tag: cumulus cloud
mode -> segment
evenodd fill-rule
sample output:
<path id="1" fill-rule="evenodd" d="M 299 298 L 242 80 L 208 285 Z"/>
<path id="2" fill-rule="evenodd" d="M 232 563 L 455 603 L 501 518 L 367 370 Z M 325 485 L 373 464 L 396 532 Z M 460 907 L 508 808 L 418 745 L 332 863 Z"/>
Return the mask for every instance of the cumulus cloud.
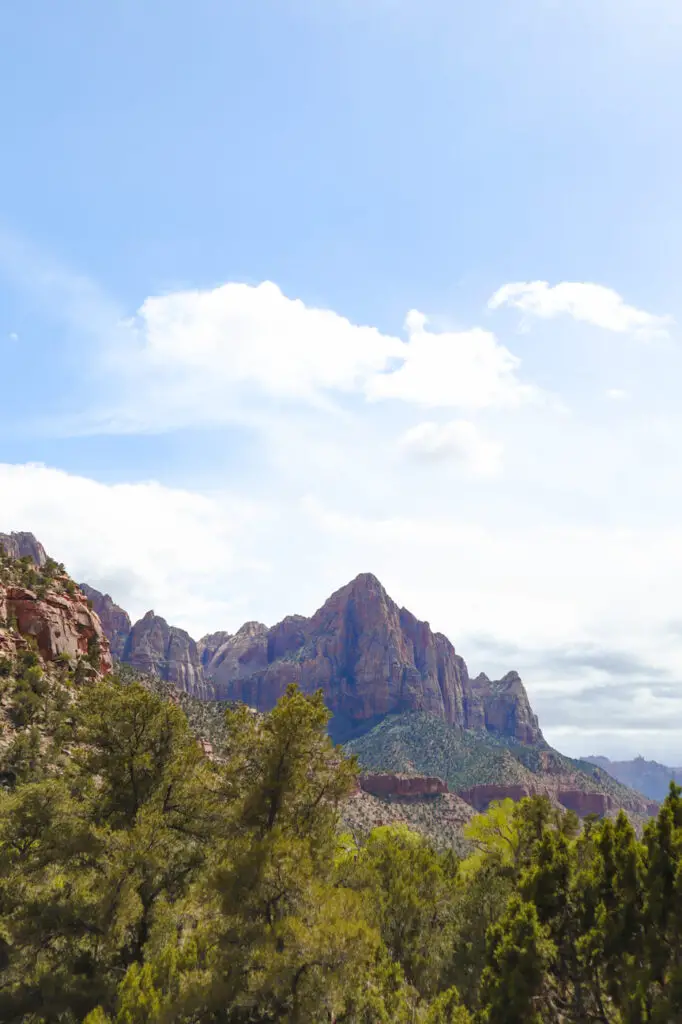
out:
<path id="1" fill-rule="evenodd" d="M 450 331 L 438 332 L 429 330 L 426 315 L 411 310 L 406 319 L 408 342 L 404 347 L 402 365 L 393 372 L 373 375 L 367 382 L 366 391 L 370 399 L 397 399 L 428 407 L 457 407 L 467 409 L 477 409 L 489 407 L 512 408 L 539 398 L 539 391 L 519 380 L 520 360 L 501 344 L 491 332 L 478 328 L 465 331 Z"/>
<path id="2" fill-rule="evenodd" d="M 138 312 L 137 324 L 141 345 L 139 354 L 145 369 L 164 375 L 170 370 L 181 371 L 191 386 L 207 374 L 218 383 L 255 384 L 270 396 L 309 399 L 320 390 L 356 391 L 369 376 L 387 367 L 391 358 L 402 356 L 403 342 L 371 327 L 356 325 L 333 311 L 306 306 L 301 300 L 287 298 L 275 283 L 265 282 L 257 286 L 230 282 L 211 290 L 178 292 L 146 299 Z"/>
<path id="3" fill-rule="evenodd" d="M 508 305 L 530 315 L 545 319 L 566 315 L 609 331 L 620 333 L 632 333 L 639 336 L 666 335 L 672 322 L 672 317 L 656 315 L 627 304 L 616 291 L 604 286 L 592 283 L 563 282 L 553 286 L 545 281 L 507 283 L 490 298 L 488 305 L 492 310 Z"/>
<path id="4" fill-rule="evenodd" d="M 406 340 L 382 332 L 375 327 L 355 324 L 334 311 L 312 307 L 284 295 L 276 284 L 265 282 L 256 286 L 229 282 L 214 289 L 177 292 L 147 298 L 128 325 L 129 341 L 123 347 L 117 334 L 115 348 L 107 353 L 107 368 L 124 379 L 129 408 L 110 417 L 111 424 L 149 420 L 176 425 L 244 418 L 236 410 L 253 409 L 253 402 L 273 400 L 321 405 L 344 395 L 376 401 L 387 398 L 428 407 L 475 409 L 489 407 L 512 408 L 537 398 L 539 391 L 519 379 L 520 361 L 489 332 L 479 329 L 440 332 L 428 330 L 426 316 L 413 310 L 406 319 Z"/>
<path id="5" fill-rule="evenodd" d="M 486 476 L 495 475 L 500 469 L 503 449 L 502 445 L 483 436 L 475 424 L 465 420 L 456 420 L 440 424 L 432 421 L 422 422 L 407 430 L 400 439 L 400 445 L 404 452 L 412 457 L 423 461 L 436 462 L 451 460 L 463 465 L 478 475 Z"/>

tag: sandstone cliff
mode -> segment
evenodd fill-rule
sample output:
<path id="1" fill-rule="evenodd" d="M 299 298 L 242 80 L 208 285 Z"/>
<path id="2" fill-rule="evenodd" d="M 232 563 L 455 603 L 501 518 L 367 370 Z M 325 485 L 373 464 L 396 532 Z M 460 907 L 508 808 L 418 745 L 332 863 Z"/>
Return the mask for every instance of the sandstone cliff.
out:
<path id="1" fill-rule="evenodd" d="M 359 775 L 359 786 L 363 791 L 379 797 L 388 798 L 413 799 L 422 799 L 437 796 L 448 792 L 448 785 L 443 779 L 435 777 L 389 773 Z"/>
<path id="2" fill-rule="evenodd" d="M 105 674 L 111 670 L 112 662 L 108 641 L 97 615 L 89 606 L 87 599 L 55 563 L 46 559 L 42 568 L 26 568 L 25 564 L 7 553 L 7 547 L 3 543 L 0 552 L 0 655 L 11 658 L 17 651 L 32 642 L 43 661 L 49 664 L 64 656 L 74 663 L 83 658 L 96 673 Z M 32 549 L 38 554 L 44 549 L 38 545 Z M 18 543 L 15 550 L 28 550 Z"/>
<path id="3" fill-rule="evenodd" d="M 511 737 L 522 743 L 531 744 L 537 742 L 541 734 L 537 717 L 533 712 L 524 686 L 517 672 L 513 671 L 508 673 L 500 681 L 491 681 L 483 672 L 471 682 L 471 687 L 465 698 L 467 723 L 469 728 L 484 728 L 491 733 L 506 737 Z"/>
<path id="4" fill-rule="evenodd" d="M 112 657 L 118 661 L 122 660 L 126 644 L 132 628 L 130 617 L 123 609 L 116 605 L 108 594 L 103 594 L 86 584 L 80 584 L 80 589 L 91 603 L 93 609 L 99 617 L 104 631 L 109 640 Z"/>

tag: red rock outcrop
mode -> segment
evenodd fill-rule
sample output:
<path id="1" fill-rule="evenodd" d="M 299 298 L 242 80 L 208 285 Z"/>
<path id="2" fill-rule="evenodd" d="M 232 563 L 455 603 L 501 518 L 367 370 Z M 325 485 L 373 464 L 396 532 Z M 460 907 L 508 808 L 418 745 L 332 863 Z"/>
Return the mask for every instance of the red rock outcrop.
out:
<path id="1" fill-rule="evenodd" d="M 533 712 L 521 679 L 517 672 L 511 671 L 499 681 L 491 681 L 483 672 L 471 682 L 469 693 L 465 697 L 469 728 L 484 728 L 491 733 L 514 739 L 524 744 L 534 744 L 541 738 L 541 734 L 537 717 Z"/>
<path id="2" fill-rule="evenodd" d="M 51 593 L 42 596 L 23 588 L 11 586 L 0 589 L 0 620 L 15 624 L 16 631 L 24 637 L 33 637 L 41 655 L 47 661 L 53 661 L 62 654 L 75 658 L 82 656 L 92 656 L 94 650 L 99 650 L 98 664 L 94 666 L 103 675 L 111 670 L 112 664 L 108 641 L 103 631 L 98 617 L 89 607 L 86 598 L 77 590 L 73 596 Z"/>
<path id="3" fill-rule="evenodd" d="M 616 808 L 616 803 L 608 794 L 597 792 L 584 792 L 577 790 L 567 790 L 557 792 L 557 798 L 560 804 L 568 810 L 573 811 L 581 817 L 593 814 L 603 817 Z"/>
<path id="4" fill-rule="evenodd" d="M 448 789 L 447 783 L 441 778 L 390 773 L 379 773 L 359 775 L 359 786 L 363 791 L 382 798 L 392 797 L 421 799 L 447 793 Z"/>
<path id="5" fill-rule="evenodd" d="M 458 795 L 475 809 L 480 812 L 484 812 L 493 801 L 501 801 L 508 798 L 517 801 L 532 795 L 528 787 L 520 785 L 490 785 L 479 785 L 458 791 Z"/>
<path id="6" fill-rule="evenodd" d="M 0 546 L 10 558 L 15 559 L 30 557 L 38 567 L 43 567 L 47 560 L 47 555 L 43 546 L 31 532 L 14 532 L 9 534 L 0 533 Z"/>
<path id="7" fill-rule="evenodd" d="M 80 584 L 80 590 L 85 594 L 99 618 L 105 634 L 109 641 L 112 657 L 118 661 L 122 660 L 124 654 L 126 643 L 132 628 L 130 617 L 123 609 L 114 603 L 110 595 L 104 594 L 86 584 Z"/>

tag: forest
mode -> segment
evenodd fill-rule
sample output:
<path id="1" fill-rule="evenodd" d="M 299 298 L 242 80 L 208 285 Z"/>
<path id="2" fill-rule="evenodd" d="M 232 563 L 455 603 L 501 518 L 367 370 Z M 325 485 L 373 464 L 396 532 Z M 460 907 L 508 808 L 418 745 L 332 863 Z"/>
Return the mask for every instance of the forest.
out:
<path id="1" fill-rule="evenodd" d="M 682 791 L 673 784 L 657 818 L 638 836 L 627 818 L 581 821 L 540 798 L 496 804 L 467 827 L 468 855 L 439 851 L 404 826 L 380 827 L 367 834 L 350 835 L 341 825 L 340 808 L 355 786 L 358 765 L 329 741 L 323 695 L 305 696 L 294 687 L 263 717 L 243 707 L 226 711 L 227 744 L 220 757 L 207 758 L 180 707 L 166 697 L 128 679 L 83 677 L 76 686 L 64 664 L 58 688 L 45 681 L 30 649 L 12 671 L 0 661 L 2 699 L 22 727 L 4 752 L 0 802 L 0 1020 L 6 1024 L 201 1024 L 325 1023 L 348 1024 L 533 1024 L 674 1022 L 682 1020 Z M 40 701 L 42 727 L 34 725 Z"/>

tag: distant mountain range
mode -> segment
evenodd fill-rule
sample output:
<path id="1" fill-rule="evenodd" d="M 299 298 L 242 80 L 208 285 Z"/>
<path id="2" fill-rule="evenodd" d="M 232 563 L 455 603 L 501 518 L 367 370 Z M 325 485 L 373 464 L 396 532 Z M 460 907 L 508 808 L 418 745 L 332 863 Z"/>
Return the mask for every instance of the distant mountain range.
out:
<path id="1" fill-rule="evenodd" d="M 375 576 L 363 573 L 337 591 L 310 617 L 291 615 L 272 627 L 249 621 L 235 633 L 217 632 L 196 640 L 151 611 L 136 622 L 107 595 L 83 583 L 78 590 L 66 576 L 59 598 L 30 591 L 30 585 L 0 588 L 0 600 L 5 602 L 4 621 L 19 623 L 19 632 L 35 636 L 42 655 L 49 661 L 64 653 L 89 652 L 93 642 L 101 648 L 101 665 L 106 665 L 110 656 L 133 672 L 166 683 L 208 707 L 218 701 L 241 701 L 262 712 L 270 710 L 292 682 L 309 694 L 321 688 L 332 714 L 330 733 L 357 755 L 365 774 L 386 776 L 379 781 L 365 780 L 373 799 L 438 801 L 449 820 L 462 820 L 453 798 L 462 798 L 469 807 L 481 810 L 493 799 L 545 793 L 555 804 L 584 814 L 611 814 L 622 807 L 638 822 L 657 810 L 653 802 L 616 781 L 601 765 L 566 758 L 546 744 L 520 677 L 512 670 L 498 681 L 481 674 L 473 677 L 449 640 L 393 601 Z M 48 563 L 44 548 L 30 533 L 0 534 L 0 544 L 13 559 L 27 558 L 40 567 Z M 7 635 L 7 643 L 21 643 L 21 637 Z"/>
<path id="2" fill-rule="evenodd" d="M 612 761 L 605 757 L 595 755 L 582 759 L 602 768 L 621 783 L 642 793 L 651 799 L 661 802 L 666 796 L 671 780 L 682 786 L 682 767 L 669 767 L 654 761 L 649 761 L 640 756 L 634 759 L 626 761 Z"/>

